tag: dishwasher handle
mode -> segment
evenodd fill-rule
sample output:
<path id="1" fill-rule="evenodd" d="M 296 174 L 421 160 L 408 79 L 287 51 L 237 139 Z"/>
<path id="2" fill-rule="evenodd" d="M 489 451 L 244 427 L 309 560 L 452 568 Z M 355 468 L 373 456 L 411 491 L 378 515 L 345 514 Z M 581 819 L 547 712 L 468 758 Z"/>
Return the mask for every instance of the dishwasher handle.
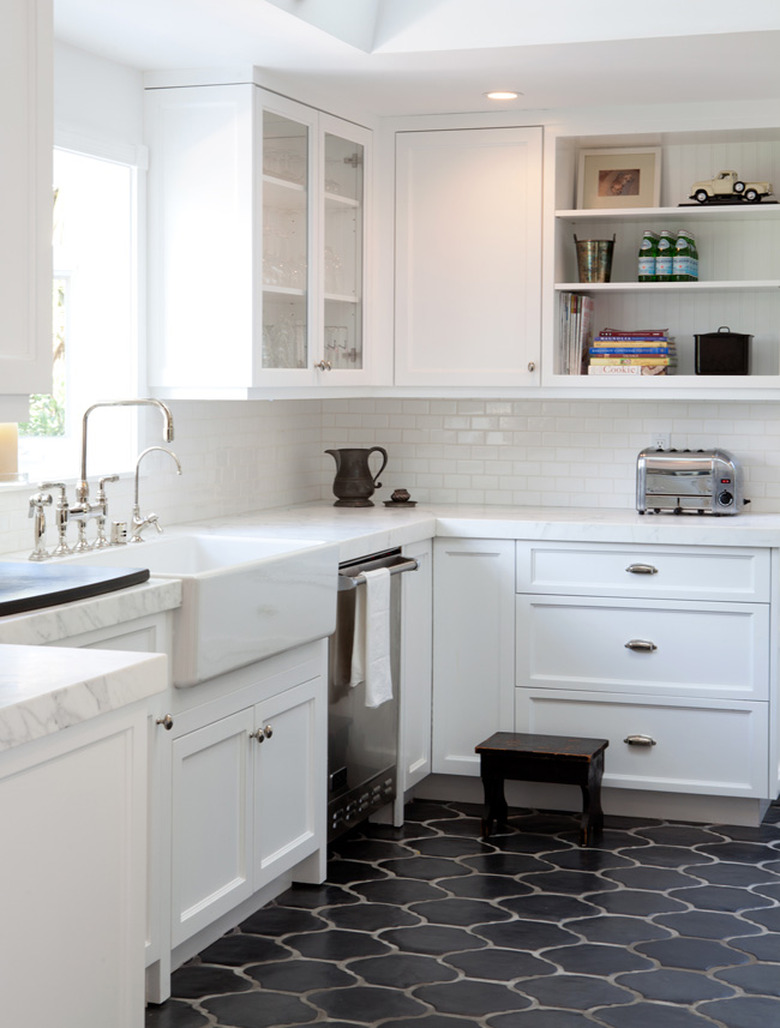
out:
<path id="1" fill-rule="evenodd" d="M 353 564 L 345 568 L 340 568 L 339 575 L 353 581 L 356 586 L 363 583 L 364 579 L 360 577 L 364 571 L 376 570 L 380 568 L 387 568 L 391 576 L 419 569 L 419 562 L 413 558 L 408 558 L 401 555 L 397 555 L 390 558 L 385 558 L 367 561 L 361 564 Z"/>

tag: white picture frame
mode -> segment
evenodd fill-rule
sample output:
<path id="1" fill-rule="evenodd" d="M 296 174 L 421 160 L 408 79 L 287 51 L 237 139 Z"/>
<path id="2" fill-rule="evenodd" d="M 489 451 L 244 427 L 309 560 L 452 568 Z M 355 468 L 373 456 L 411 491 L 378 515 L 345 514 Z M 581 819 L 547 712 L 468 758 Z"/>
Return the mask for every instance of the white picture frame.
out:
<path id="1" fill-rule="evenodd" d="M 579 154 L 576 205 L 578 209 L 617 209 L 635 207 L 658 207 L 660 203 L 660 147 L 634 147 L 630 148 L 606 148 L 582 150 Z"/>

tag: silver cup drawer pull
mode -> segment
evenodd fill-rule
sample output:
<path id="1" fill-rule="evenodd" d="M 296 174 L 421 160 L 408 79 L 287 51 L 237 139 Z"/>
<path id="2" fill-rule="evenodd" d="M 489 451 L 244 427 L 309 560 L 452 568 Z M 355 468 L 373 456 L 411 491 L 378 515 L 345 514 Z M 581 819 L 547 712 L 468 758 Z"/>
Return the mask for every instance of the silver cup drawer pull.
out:
<path id="1" fill-rule="evenodd" d="M 631 746 L 646 747 L 651 747 L 656 745 L 656 740 L 650 736 L 641 734 L 635 734 L 633 735 L 628 735 L 624 740 L 625 743 Z"/>
<path id="2" fill-rule="evenodd" d="M 648 653 L 655 651 L 659 647 L 651 641 L 639 639 L 632 639 L 625 643 L 625 647 L 635 652 Z"/>
<path id="3" fill-rule="evenodd" d="M 630 565 L 625 569 L 627 573 L 646 575 L 653 575 L 658 573 L 658 569 L 652 565 L 639 563 L 635 563 Z"/>

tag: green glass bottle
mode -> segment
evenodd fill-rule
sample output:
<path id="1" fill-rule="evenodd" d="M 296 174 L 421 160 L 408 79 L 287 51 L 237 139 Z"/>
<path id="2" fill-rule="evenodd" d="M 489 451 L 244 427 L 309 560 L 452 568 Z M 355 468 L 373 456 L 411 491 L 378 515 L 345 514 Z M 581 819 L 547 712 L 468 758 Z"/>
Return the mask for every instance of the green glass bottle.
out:
<path id="1" fill-rule="evenodd" d="M 669 282 L 673 281 L 673 258 L 675 246 L 675 235 L 671 232 L 664 230 L 660 234 L 655 265 L 656 281 L 661 282 Z"/>
<path id="2" fill-rule="evenodd" d="M 698 280 L 698 255 L 693 234 L 682 228 L 677 235 L 673 260 L 673 280 L 680 282 L 689 282 Z"/>
<path id="3" fill-rule="evenodd" d="M 656 262 L 659 236 L 651 230 L 645 230 L 643 234 L 638 255 L 638 282 L 656 282 Z"/>

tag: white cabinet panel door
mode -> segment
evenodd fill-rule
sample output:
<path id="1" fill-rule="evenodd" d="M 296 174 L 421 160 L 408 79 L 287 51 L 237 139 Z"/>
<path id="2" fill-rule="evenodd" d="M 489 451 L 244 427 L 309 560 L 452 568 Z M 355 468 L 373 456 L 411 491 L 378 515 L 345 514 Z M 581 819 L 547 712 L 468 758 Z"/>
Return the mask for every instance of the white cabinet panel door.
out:
<path id="1" fill-rule="evenodd" d="M 396 385 L 537 385 L 540 340 L 541 266 L 541 128 L 527 127 L 398 133 L 396 152 L 397 189 L 396 218 Z"/>
<path id="2" fill-rule="evenodd" d="M 253 730 L 253 709 L 247 708 L 181 737 L 173 741 L 172 795 L 173 838 L 172 842 L 173 890 L 172 901 L 172 944 L 176 946 L 252 894 L 251 871 L 252 818 L 249 770 L 251 734 Z"/>
<path id="3" fill-rule="evenodd" d="M 258 889 L 315 851 L 321 838 L 327 800 L 325 765 L 323 756 L 325 739 L 323 682 L 319 678 L 286 691 L 256 706 L 254 751 L 255 805 L 254 850 L 254 890 Z"/>
<path id="4" fill-rule="evenodd" d="M 434 664 L 433 703 L 433 771 L 439 773 L 479 775 L 479 759 L 473 748 L 497 730 L 513 731 L 514 601 L 514 542 L 506 540 L 443 539 L 434 542 Z"/>

